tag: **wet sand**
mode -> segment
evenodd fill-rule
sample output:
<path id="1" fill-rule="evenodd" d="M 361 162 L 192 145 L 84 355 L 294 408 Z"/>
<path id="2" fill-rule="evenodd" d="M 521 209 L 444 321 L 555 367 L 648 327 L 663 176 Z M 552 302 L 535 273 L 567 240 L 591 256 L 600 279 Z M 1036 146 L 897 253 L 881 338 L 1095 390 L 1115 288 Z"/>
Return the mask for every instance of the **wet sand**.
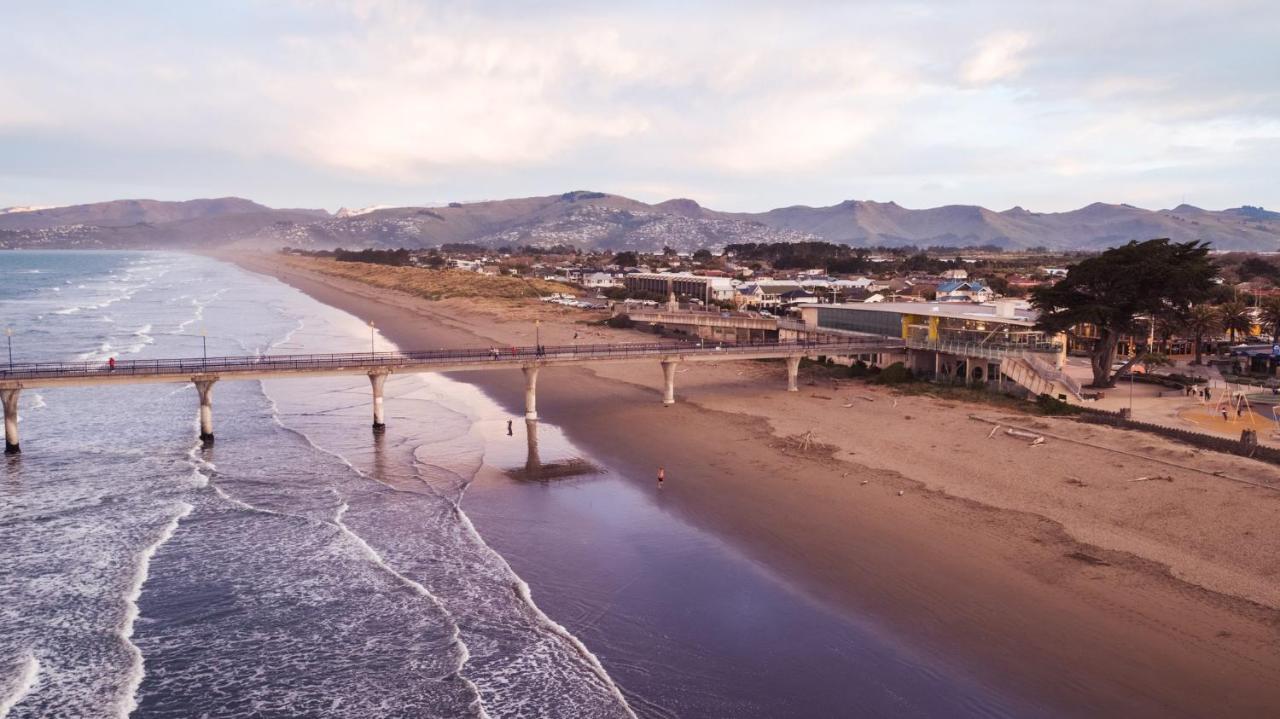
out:
<path id="1" fill-rule="evenodd" d="M 898 396 L 860 386 L 804 386 L 800 393 L 786 394 L 780 363 L 691 364 L 677 375 L 677 406 L 661 407 L 657 363 L 545 369 L 539 381 L 539 412 L 562 427 L 569 438 L 632 477 L 649 477 L 659 464 L 668 468 L 663 507 L 712 532 L 839 611 L 875 619 L 925 652 L 964 663 L 982 680 L 1071 716 L 1273 716 L 1280 712 L 1280 531 L 1280 492 L 1215 476 L 1213 472 L 1275 485 L 1276 470 L 1247 460 L 1203 453 L 1149 436 L 916 396 Z M 377 323 L 385 334 L 405 348 L 533 343 L 532 316 L 548 317 L 541 329 L 545 343 L 637 336 L 574 323 L 582 314 L 549 307 L 492 309 L 468 302 L 434 302 L 318 276 L 268 257 L 239 258 L 248 269 L 272 274 L 321 301 Z M 518 372 L 462 373 L 455 378 L 476 384 L 515 413 L 522 409 L 522 379 Z M 968 415 L 1050 431 L 1055 437 L 1036 448 Z M 804 448 L 786 438 L 808 433 L 824 446 Z M 1174 481 L 1127 481 L 1160 473 Z"/>

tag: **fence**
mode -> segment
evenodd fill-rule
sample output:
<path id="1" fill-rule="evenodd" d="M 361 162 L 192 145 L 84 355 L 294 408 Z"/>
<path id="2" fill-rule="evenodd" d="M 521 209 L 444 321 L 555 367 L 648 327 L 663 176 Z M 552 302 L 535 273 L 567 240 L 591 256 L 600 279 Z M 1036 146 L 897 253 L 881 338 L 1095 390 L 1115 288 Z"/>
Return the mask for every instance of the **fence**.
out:
<path id="1" fill-rule="evenodd" d="M 1280 449 L 1254 444 L 1248 444 L 1241 440 L 1156 424 L 1134 420 L 1114 413 L 1093 409 L 1083 409 L 1074 417 L 1077 421 L 1126 429 L 1148 432 L 1204 449 L 1233 454 L 1280 465 Z"/>
<path id="2" fill-rule="evenodd" d="M 102 362 L 49 362 L 0 365 L 0 381 L 113 376 L 146 376 L 304 370 L 358 370 L 412 366 L 480 364 L 498 360 L 622 359 L 643 356 L 660 356 L 673 353 L 704 355 L 766 353 L 773 351 L 783 354 L 799 351 L 828 353 L 865 351 L 873 342 L 824 337 L 819 339 L 741 343 L 681 342 L 561 345 L 534 347 L 446 349 L 429 351 L 176 358 L 116 361 L 113 365 Z"/>

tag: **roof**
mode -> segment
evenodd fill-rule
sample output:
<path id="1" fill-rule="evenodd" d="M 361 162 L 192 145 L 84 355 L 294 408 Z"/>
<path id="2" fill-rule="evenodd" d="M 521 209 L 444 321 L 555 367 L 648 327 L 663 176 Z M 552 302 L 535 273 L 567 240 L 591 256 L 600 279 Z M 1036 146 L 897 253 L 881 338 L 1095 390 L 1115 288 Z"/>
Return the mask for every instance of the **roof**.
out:
<path id="1" fill-rule="evenodd" d="M 840 303 L 821 307 L 899 313 L 897 314 L 928 315 L 968 320 L 974 320 L 1031 327 L 1035 324 L 1038 314 L 1035 310 L 1021 307 L 1014 307 L 1014 317 L 1001 317 L 996 314 L 997 307 L 995 303 L 980 304 L 972 303 L 937 302 L 883 302 L 874 304 L 862 303 Z"/>
<path id="2" fill-rule="evenodd" d="M 941 283 L 936 288 L 938 292 L 954 292 L 964 289 L 968 289 L 974 291 L 980 291 L 987 288 L 985 284 L 982 280 L 952 280 Z"/>

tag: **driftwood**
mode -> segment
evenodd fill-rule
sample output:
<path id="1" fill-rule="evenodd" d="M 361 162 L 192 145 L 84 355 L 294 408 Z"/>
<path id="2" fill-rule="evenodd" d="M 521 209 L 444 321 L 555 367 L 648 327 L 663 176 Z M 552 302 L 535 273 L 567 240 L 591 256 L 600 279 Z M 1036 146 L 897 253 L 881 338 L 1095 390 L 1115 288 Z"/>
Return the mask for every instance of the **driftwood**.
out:
<path id="1" fill-rule="evenodd" d="M 1174 480 L 1172 476 L 1168 475 L 1153 475 L 1149 476 L 1143 476 L 1138 478 L 1126 480 L 1126 482 L 1138 482 L 1158 480 L 1159 481 L 1173 482 Z"/>

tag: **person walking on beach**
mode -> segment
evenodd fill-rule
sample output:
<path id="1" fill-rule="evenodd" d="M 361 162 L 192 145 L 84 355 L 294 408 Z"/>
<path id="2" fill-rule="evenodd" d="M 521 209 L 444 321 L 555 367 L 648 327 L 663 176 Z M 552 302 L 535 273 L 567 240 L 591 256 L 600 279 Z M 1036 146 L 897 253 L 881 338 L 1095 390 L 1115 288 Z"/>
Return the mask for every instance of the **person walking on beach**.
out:
<path id="1" fill-rule="evenodd" d="M 507 432 L 508 436 L 513 436 L 513 421 L 509 419 L 507 422 Z"/>
<path id="2" fill-rule="evenodd" d="M 109 370 L 114 371 L 116 362 L 114 357 L 109 357 L 108 362 L 108 366 Z"/>
<path id="3" fill-rule="evenodd" d="M 665 477 L 665 470 L 663 467 L 659 467 L 657 475 L 657 485 L 660 490 L 663 486 L 663 484 Z"/>

